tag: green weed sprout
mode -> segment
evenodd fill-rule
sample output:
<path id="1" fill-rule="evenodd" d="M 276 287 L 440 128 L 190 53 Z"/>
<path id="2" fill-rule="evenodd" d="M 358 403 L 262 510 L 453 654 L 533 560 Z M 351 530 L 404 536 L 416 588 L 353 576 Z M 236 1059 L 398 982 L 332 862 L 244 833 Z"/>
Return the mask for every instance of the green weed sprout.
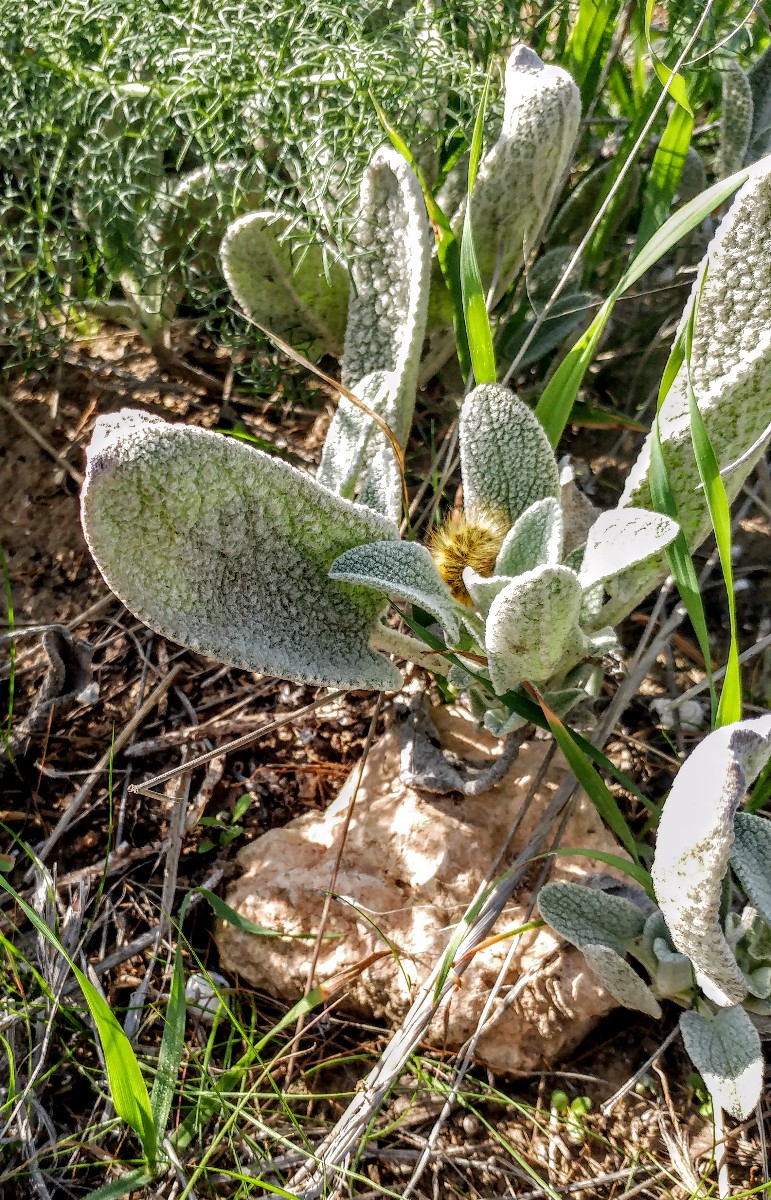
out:
<path id="1" fill-rule="evenodd" d="M 747 790 L 771 756 L 771 714 L 716 729 L 697 746 L 680 769 L 662 811 L 651 875 L 657 908 L 639 887 L 610 881 L 614 891 L 562 883 L 547 884 L 538 895 L 541 915 L 558 933 L 582 951 L 592 971 L 620 1004 L 660 1018 L 660 999 L 672 1000 L 684 1009 L 679 1023 L 686 1048 L 716 1103 L 738 1119 L 746 1119 L 760 1099 L 763 1074 L 761 1043 L 752 1015 L 771 1016 L 771 821 L 738 809 Z M 628 961 L 628 955 L 645 969 L 648 983 Z"/>

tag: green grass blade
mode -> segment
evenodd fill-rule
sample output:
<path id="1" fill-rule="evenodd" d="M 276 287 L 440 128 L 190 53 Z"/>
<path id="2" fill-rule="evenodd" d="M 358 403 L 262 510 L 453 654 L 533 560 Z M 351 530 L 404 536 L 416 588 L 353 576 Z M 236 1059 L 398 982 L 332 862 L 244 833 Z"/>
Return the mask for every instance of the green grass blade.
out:
<path id="1" fill-rule="evenodd" d="M 83 1200 L 120 1200 L 124 1197 L 138 1191 L 151 1183 L 153 1177 L 142 1169 L 138 1169 L 126 1173 L 119 1178 L 101 1186 L 87 1195 Z"/>
<path id="2" fill-rule="evenodd" d="M 671 113 L 653 159 L 643 202 L 643 209 L 634 252 L 639 251 L 663 224 L 677 190 L 693 132 L 694 120 L 692 113 L 677 104 Z"/>
<path id="3" fill-rule="evenodd" d="M 665 550 L 670 571 L 674 579 L 690 620 L 705 662 L 714 717 L 716 709 L 716 694 L 714 688 L 708 631 L 695 568 L 684 533 L 680 530 L 676 538 Z M 656 418 L 652 432 L 649 475 L 652 503 L 655 510 L 670 516 L 677 521 L 679 516 L 676 501 L 670 486 L 661 444 L 658 418 Z"/>
<path id="4" fill-rule="evenodd" d="M 165 1133 L 176 1087 L 179 1070 L 185 1048 L 185 1025 L 186 1007 L 185 982 L 181 946 L 179 942 L 176 947 L 172 979 L 157 1067 L 150 1098 L 157 1138 L 161 1141 Z"/>
<path id="5" fill-rule="evenodd" d="M 490 79 L 489 74 L 476 118 L 471 148 L 468 177 L 467 202 L 460 251 L 460 276 L 464 318 L 472 368 L 476 384 L 496 382 L 496 369 L 492 335 L 483 287 L 474 245 L 472 222 L 472 195 L 481 154 L 485 111 Z"/>
<path id="6" fill-rule="evenodd" d="M 316 938 L 316 933 L 302 934 L 286 933 L 257 925 L 241 915 L 218 896 L 208 889 L 202 887 L 193 890 L 200 894 L 208 903 L 217 917 L 244 932 L 265 938 L 291 938 L 311 940 Z M 338 939 L 343 935 L 332 933 L 323 935 L 327 938 Z"/>
<path id="7" fill-rule="evenodd" d="M 647 894 L 655 901 L 655 895 L 650 874 L 644 867 L 618 855 L 594 849 L 560 847 L 548 853 L 557 856 L 580 856 L 598 860 L 621 871 L 643 887 Z"/>
<path id="8" fill-rule="evenodd" d="M 104 1056 L 112 1101 L 116 1112 L 138 1135 L 148 1164 L 155 1164 L 157 1148 L 156 1132 L 146 1084 L 133 1048 L 122 1028 L 102 996 L 69 956 L 54 933 L 43 920 L 0 875 L 0 887 L 11 897 L 34 927 L 66 960 L 77 980 L 93 1018 Z"/>
<path id="9" fill-rule="evenodd" d="M 623 845 L 635 862 L 639 864 L 639 853 L 636 840 L 623 815 L 616 800 L 575 738 L 558 717 L 550 709 L 538 692 L 533 688 L 533 693 L 537 698 L 550 729 L 573 773 L 592 802 L 601 818 Z"/>
<path id="10" fill-rule="evenodd" d="M 585 112 L 593 98 L 605 58 L 603 51 L 609 43 L 621 0 L 580 0 L 578 16 L 567 43 L 564 65 L 576 81 L 581 91 L 582 107 Z"/>
<path id="11" fill-rule="evenodd" d="M 691 434 L 697 466 L 702 483 L 715 536 L 727 597 L 731 638 L 725 675 L 713 724 L 717 727 L 742 720 L 741 670 L 739 661 L 738 632 L 731 552 L 732 541 L 730 507 L 717 459 L 693 390 L 689 368 L 692 346 L 693 333 L 698 315 L 698 301 L 693 306 L 686 330 L 686 383 L 689 407 Z"/>
<path id="12" fill-rule="evenodd" d="M 650 239 L 636 256 L 587 330 L 581 336 L 560 365 L 542 394 L 535 411 L 549 438 L 551 444 L 555 449 L 568 421 L 580 386 L 605 326 L 619 297 L 635 283 L 666 253 L 731 195 L 748 178 L 748 169 L 743 169 L 706 190 L 676 211 Z"/>

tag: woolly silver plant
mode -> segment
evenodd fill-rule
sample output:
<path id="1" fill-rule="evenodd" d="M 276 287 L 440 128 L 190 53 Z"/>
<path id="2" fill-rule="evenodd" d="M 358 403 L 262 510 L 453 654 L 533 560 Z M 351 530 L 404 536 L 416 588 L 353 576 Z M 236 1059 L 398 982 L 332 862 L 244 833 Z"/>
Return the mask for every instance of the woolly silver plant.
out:
<path id="1" fill-rule="evenodd" d="M 677 534 L 675 522 L 649 510 L 646 449 L 632 474 L 620 507 L 590 520 L 580 512 L 581 532 L 576 536 L 576 485 L 561 485 L 555 457 L 534 414 L 506 387 L 492 383 L 475 389 L 462 403 L 459 427 L 465 511 L 459 530 L 449 521 L 430 547 L 399 540 L 400 476 L 395 450 L 375 420 L 345 400 L 331 425 L 316 481 L 250 447 L 202 430 L 162 424 L 131 412 L 99 423 L 89 458 L 82 510 L 86 536 L 106 580 L 130 609 L 172 639 L 226 662 L 291 679 L 344 687 L 396 687 L 401 677 L 379 650 L 446 672 L 446 659 L 380 622 L 388 597 L 415 605 L 433 619 L 440 643 L 456 655 L 449 677 L 487 728 L 502 738 L 522 724 L 507 695 L 526 681 L 540 687 L 557 713 L 566 714 L 598 686 L 596 661 L 614 645 L 613 627 L 662 576 L 662 550 Z M 417 182 L 409 166 L 390 149 L 377 153 L 363 180 L 358 236 L 371 252 L 359 258 L 345 337 L 342 377 L 405 445 L 412 416 L 418 363 L 426 318 L 431 237 Z M 769 161 L 764 162 L 742 189 L 710 249 L 692 363 L 693 382 L 722 466 L 738 459 L 726 481 L 733 494 L 761 451 L 769 388 L 769 256 L 763 232 L 768 228 Z M 693 546 L 709 528 L 678 380 L 662 413 L 662 438 L 683 526 Z M 238 290 L 246 295 L 248 270 L 244 264 Z M 226 238 L 232 275 L 234 231 Z M 728 303 L 736 317 L 725 323 Z"/>
<path id="2" fill-rule="evenodd" d="M 494 302 L 504 294 L 525 259 L 561 185 L 575 145 L 581 113 L 580 93 L 572 77 L 563 68 L 544 63 L 534 51 L 520 44 L 510 54 L 505 69 L 503 121 L 498 139 L 481 161 L 475 185 L 471 212 L 480 271 L 485 288 L 494 287 Z M 439 203 L 448 214 L 453 232 L 460 237 L 466 213 L 466 161 L 456 167 L 438 194 Z"/>
<path id="3" fill-rule="evenodd" d="M 686 1048 L 717 1104 L 738 1119 L 746 1119 L 760 1099 L 763 1065 L 759 1034 L 751 1016 L 771 1016 L 771 821 L 738 809 L 748 789 L 771 757 L 771 714 L 716 729 L 699 744 L 680 769 L 662 812 L 651 875 L 658 908 L 639 887 L 610 881 L 611 890 L 558 883 L 545 885 L 538 896 L 541 915 L 560 935 L 583 951 L 589 966 L 620 1005 L 661 1017 L 660 999 L 667 998 L 685 1008 L 679 1023 Z M 649 976 L 647 983 L 627 959 L 635 959 Z M 729 883 L 729 871 L 739 884 L 746 904 Z"/>
<path id="4" fill-rule="evenodd" d="M 712 528 L 691 439 L 687 384 L 688 374 L 723 477 L 728 497 L 732 500 L 762 455 L 771 435 L 771 192 L 771 159 L 770 155 L 755 165 L 719 226 L 698 269 L 691 296 L 683 314 L 680 329 L 684 327 L 698 298 L 698 313 L 690 362 L 681 367 L 660 410 L 659 425 L 663 454 L 677 509 L 677 518 L 692 550 L 699 545 Z M 669 573 L 665 558 L 659 556 L 609 581 L 610 599 L 598 614 L 601 623 L 615 625 Z M 627 479 L 619 506 L 653 508 L 650 487 L 651 440 L 649 436 Z"/>

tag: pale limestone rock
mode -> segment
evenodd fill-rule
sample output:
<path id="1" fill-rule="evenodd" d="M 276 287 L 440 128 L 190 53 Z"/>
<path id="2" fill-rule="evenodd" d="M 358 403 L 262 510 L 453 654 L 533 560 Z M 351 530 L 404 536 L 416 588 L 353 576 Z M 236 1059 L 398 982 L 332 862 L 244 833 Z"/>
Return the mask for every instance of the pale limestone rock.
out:
<path id="1" fill-rule="evenodd" d="M 323 941 L 314 982 L 328 981 L 385 947 L 374 928 L 352 906 L 367 914 L 399 950 L 403 973 L 390 953 L 360 973 L 348 989 L 342 1009 L 360 1017 L 398 1024 L 417 986 L 438 962 L 457 923 L 508 835 L 547 747 L 547 742 L 526 742 L 509 777 L 491 791 L 476 798 L 437 797 L 411 790 L 399 779 L 399 732 L 394 727 L 371 749 L 357 798 L 334 891 L 351 903 L 333 900 L 326 930 L 343 936 Z M 534 976 L 511 1006 L 496 1018 L 479 1040 L 477 1058 L 499 1071 L 530 1070 L 571 1050 L 615 1004 L 587 968 L 580 952 L 561 943 L 550 929 L 541 929 L 523 937 L 506 984 L 513 986 L 524 972 Z M 356 769 L 326 812 L 310 812 L 264 835 L 238 855 L 244 874 L 228 891 L 226 902 L 254 923 L 292 933 L 316 932 L 356 774 Z M 262 939 L 221 923 L 217 935 L 223 967 L 291 1004 L 306 992 L 312 940 Z M 429 1039 L 432 1046 L 457 1050 L 473 1032 L 511 942 L 506 939 L 478 952 L 450 1003 L 435 1019 Z M 491 757 L 497 742 L 462 713 L 442 709 L 432 714 L 446 746 L 469 760 Z M 561 845 L 620 852 L 585 798 L 571 815 Z M 566 772 L 562 761 L 555 763 L 495 875 L 503 874 L 529 838 Z M 579 856 L 556 858 L 552 879 L 580 881 L 594 871 L 609 871 L 603 863 Z M 525 885 L 499 919 L 495 932 L 514 928 L 526 920 L 530 890 Z"/>

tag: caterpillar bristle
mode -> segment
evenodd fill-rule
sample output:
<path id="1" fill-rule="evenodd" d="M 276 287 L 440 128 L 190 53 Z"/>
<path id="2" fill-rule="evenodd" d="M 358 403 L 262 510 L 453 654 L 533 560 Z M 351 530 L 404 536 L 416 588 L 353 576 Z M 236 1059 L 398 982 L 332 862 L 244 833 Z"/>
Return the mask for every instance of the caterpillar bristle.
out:
<path id="1" fill-rule="evenodd" d="M 454 510 L 448 516 L 443 525 L 432 532 L 428 542 L 428 547 L 439 572 L 456 600 L 467 605 L 473 604 L 463 581 L 463 572 L 467 565 L 483 576 L 490 576 L 494 570 L 495 562 L 508 528 L 508 523 L 502 516 L 486 511 L 473 509 L 467 514 Z"/>

